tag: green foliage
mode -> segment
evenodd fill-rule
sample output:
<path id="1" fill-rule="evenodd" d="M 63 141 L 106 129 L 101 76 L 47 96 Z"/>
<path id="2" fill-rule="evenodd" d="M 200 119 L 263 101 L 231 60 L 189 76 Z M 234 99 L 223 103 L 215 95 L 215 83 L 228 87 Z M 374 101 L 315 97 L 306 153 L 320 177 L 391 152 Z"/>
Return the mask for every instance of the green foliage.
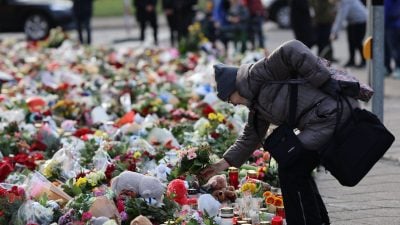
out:
<path id="1" fill-rule="evenodd" d="M 128 214 L 128 220 L 126 220 L 124 224 L 128 224 L 131 220 L 140 215 L 145 216 L 152 220 L 153 223 L 162 223 L 168 220 L 174 219 L 174 214 L 180 207 L 171 199 L 165 197 L 163 200 L 163 206 L 157 207 L 152 205 L 148 205 L 144 199 L 140 198 L 132 198 L 126 201 L 125 204 L 126 213 Z"/>
<path id="2" fill-rule="evenodd" d="M 85 145 L 81 152 L 81 161 L 80 159 L 81 165 L 85 166 L 92 163 L 92 161 L 96 151 L 97 151 L 100 146 L 99 145 L 96 141 L 95 139 L 91 139 L 87 141 L 86 140 Z"/>
<path id="3" fill-rule="evenodd" d="M 74 185 L 74 179 L 72 178 L 70 179 L 66 182 L 66 183 L 62 185 L 62 187 L 65 193 L 66 193 L 71 196 L 77 196 L 81 194 L 82 194 L 82 190 L 78 186 Z"/>
<path id="4" fill-rule="evenodd" d="M 107 152 L 111 158 L 115 158 L 116 156 L 121 155 L 127 152 L 127 151 L 129 147 L 129 143 L 127 142 L 115 142 L 117 143 L 113 143 L 113 144 L 109 150 Z"/>
<path id="5" fill-rule="evenodd" d="M 184 143 L 185 141 L 185 134 L 186 132 L 190 133 L 194 131 L 193 124 L 194 123 L 186 122 L 184 123 L 180 123 L 173 127 L 171 131 L 173 135 L 177 140 L 180 143 Z"/>
<path id="6" fill-rule="evenodd" d="M 88 211 L 92 205 L 95 199 L 92 194 L 80 194 L 80 195 L 74 198 L 73 200 L 69 201 L 66 207 L 70 209 L 74 209 L 74 211 L 78 213 L 77 216 L 79 221 L 80 220 L 81 220 L 82 213 Z"/>

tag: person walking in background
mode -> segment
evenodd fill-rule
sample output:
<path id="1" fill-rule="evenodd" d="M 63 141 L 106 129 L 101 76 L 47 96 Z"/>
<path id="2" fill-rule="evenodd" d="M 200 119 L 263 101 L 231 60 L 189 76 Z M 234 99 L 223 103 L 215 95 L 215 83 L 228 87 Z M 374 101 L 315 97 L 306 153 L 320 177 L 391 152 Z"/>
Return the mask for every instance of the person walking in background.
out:
<path id="1" fill-rule="evenodd" d="M 135 0 L 134 2 L 134 6 L 136 10 L 136 18 L 140 25 L 140 40 L 143 41 L 145 40 L 145 32 L 147 24 L 149 22 L 153 30 L 154 45 L 158 45 L 158 31 L 157 14 L 156 10 L 157 0 Z"/>
<path id="2" fill-rule="evenodd" d="M 311 48 L 315 43 L 315 34 L 313 28 L 309 4 L 308 0 L 290 0 L 290 15 L 291 25 L 294 33 L 295 39 L 296 39 L 304 43 L 307 47 Z"/>
<path id="3" fill-rule="evenodd" d="M 91 20 L 93 9 L 93 0 L 73 0 L 73 10 L 75 17 L 76 21 L 79 40 L 81 44 L 91 44 Z M 86 31 L 86 37 L 85 39 L 82 32 Z"/>
<path id="4" fill-rule="evenodd" d="M 385 43 L 387 47 L 385 50 L 388 50 L 387 54 L 384 55 L 389 58 L 385 59 L 389 72 L 391 72 L 390 62 L 393 57 L 395 64 L 395 68 L 393 72 L 393 77 L 400 80 L 400 0 L 385 0 L 384 8 L 385 12 Z"/>
<path id="5" fill-rule="evenodd" d="M 221 27 L 221 32 L 222 36 L 221 38 L 227 52 L 228 46 L 228 42 L 233 41 L 236 50 L 238 50 L 238 44 L 240 41 L 240 52 L 243 53 L 246 51 L 247 45 L 246 47 L 247 41 L 247 33 L 248 29 L 247 29 L 249 17 L 249 13 L 247 9 L 240 0 L 229 0 L 229 7 L 226 13 L 226 24 Z"/>
<path id="6" fill-rule="evenodd" d="M 195 12 L 194 7 L 197 3 L 197 0 L 172 0 L 173 4 L 173 12 L 176 18 L 176 27 L 178 34 L 178 41 L 180 41 L 184 38 L 187 38 L 188 34 L 188 28 L 193 22 L 195 16 Z"/>
<path id="7" fill-rule="evenodd" d="M 176 15 L 174 12 L 174 4 L 173 6 L 174 1 L 172 0 L 163 0 L 162 3 L 162 7 L 164 12 L 166 16 L 167 21 L 170 33 L 170 45 L 173 47 L 177 41 L 178 40 L 177 33 L 177 27 L 176 22 L 177 24 Z"/>
<path id="8" fill-rule="evenodd" d="M 335 0 L 310 0 L 310 4 L 314 11 L 314 23 L 316 35 L 316 42 L 318 49 L 318 54 L 319 56 L 331 61 L 335 61 L 333 55 L 333 50 L 330 38 L 330 34 L 332 27 L 336 14 L 336 7 Z"/>
<path id="9" fill-rule="evenodd" d="M 362 44 L 366 31 L 367 14 L 367 10 L 361 1 L 357 0 L 339 0 L 338 4 L 338 11 L 331 32 L 331 40 L 336 40 L 338 36 L 338 33 L 341 28 L 344 21 L 347 21 L 347 31 L 349 51 L 349 58 L 347 62 L 344 66 L 347 67 L 355 67 L 353 66 L 361 67 L 365 67 L 365 59 L 363 55 L 362 48 L 363 50 Z M 360 54 L 361 62 L 357 66 L 355 63 L 355 55 L 356 49 Z"/>
<path id="10" fill-rule="evenodd" d="M 245 4 L 247 7 L 250 14 L 249 25 L 249 38 L 253 49 L 258 48 L 264 48 L 265 42 L 264 44 L 265 40 L 263 30 L 263 26 L 265 18 L 265 12 L 261 0 L 244 0 Z M 256 45 L 256 41 L 257 39 L 257 43 Z"/>

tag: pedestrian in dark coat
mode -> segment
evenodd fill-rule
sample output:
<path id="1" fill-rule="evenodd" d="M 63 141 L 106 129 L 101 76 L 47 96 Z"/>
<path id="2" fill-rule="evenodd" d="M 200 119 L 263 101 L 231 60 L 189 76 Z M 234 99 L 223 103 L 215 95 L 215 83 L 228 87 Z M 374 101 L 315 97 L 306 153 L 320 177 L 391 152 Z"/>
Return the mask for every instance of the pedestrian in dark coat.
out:
<path id="1" fill-rule="evenodd" d="M 290 9 L 291 7 L 290 14 L 291 26 L 293 30 L 295 38 L 296 39 L 304 43 L 307 47 L 311 48 L 315 43 L 316 38 L 312 23 L 312 22 L 308 0 L 290 0 Z"/>
<path id="2" fill-rule="evenodd" d="M 264 48 L 265 42 L 264 34 L 263 30 L 263 26 L 265 19 L 265 11 L 263 6 L 261 0 L 245 0 L 245 4 L 247 7 L 250 15 L 249 20 L 249 38 L 251 42 L 253 49 L 257 48 L 256 47 L 260 48 Z"/>
<path id="3" fill-rule="evenodd" d="M 310 4 L 314 10 L 314 18 L 313 18 L 316 36 L 316 42 L 318 49 L 318 55 L 321 57 L 334 62 L 333 54 L 333 50 L 330 38 L 330 34 L 333 24 L 335 20 L 336 12 L 336 7 L 335 0 L 310 0 Z"/>
<path id="4" fill-rule="evenodd" d="M 77 25 L 77 29 L 80 43 L 83 44 L 91 44 L 91 20 L 93 9 L 93 0 L 73 0 L 73 9 Z M 82 32 L 86 31 L 86 37 L 85 39 Z"/>
<path id="5" fill-rule="evenodd" d="M 194 7 L 197 3 L 197 0 L 172 0 L 174 8 L 173 8 L 175 16 L 176 16 L 176 24 L 178 35 L 178 40 L 179 42 L 182 38 L 186 38 L 188 35 L 188 28 L 193 22 L 195 16 L 195 12 Z"/>
<path id="6" fill-rule="evenodd" d="M 136 10 L 136 16 L 138 23 L 139 21 L 140 29 L 140 40 L 143 41 L 145 40 L 145 31 L 147 24 L 148 23 L 149 23 L 153 30 L 153 34 L 154 42 L 157 46 L 158 44 L 158 28 L 157 15 L 156 8 L 157 4 L 157 0 L 135 0 L 134 2 L 134 6 Z"/>
<path id="7" fill-rule="evenodd" d="M 212 176 L 232 166 L 239 168 L 242 164 L 246 162 L 263 140 L 270 124 L 279 125 L 289 122 L 289 84 L 266 83 L 269 81 L 284 81 L 291 78 L 291 74 L 295 73 L 306 83 L 298 85 L 298 94 L 295 126 L 300 132 L 297 136 L 302 145 L 299 156 L 293 164 L 283 168 L 279 166 L 278 171 L 284 202 L 286 217 L 288 225 L 300 225 L 329 224 L 329 219 L 327 211 L 311 174 L 313 170 L 319 163 L 319 157 L 318 150 L 332 138 L 336 125 L 341 126 L 350 116 L 350 107 L 343 108 L 342 116 L 338 125 L 336 116 L 337 102 L 333 96 L 341 89 L 337 81 L 333 80 L 330 73 L 323 63 L 321 59 L 317 57 L 301 42 L 294 40 L 285 43 L 279 47 L 267 58 L 262 59 L 254 64 L 245 64 L 238 67 L 231 67 L 220 65 L 215 65 L 215 77 L 217 85 L 217 95 L 221 100 L 236 104 L 246 105 L 249 109 L 249 118 L 243 132 L 232 146 L 224 154 L 223 159 L 201 171 L 200 175 L 202 179 L 207 180 Z M 357 107 L 356 99 L 348 98 L 352 107 Z"/>
<path id="8" fill-rule="evenodd" d="M 174 47 L 178 39 L 177 36 L 177 23 L 176 14 L 174 11 L 174 4 L 173 6 L 174 1 L 172 0 L 163 0 L 162 3 L 162 7 L 164 12 L 166 16 L 167 21 L 170 32 L 170 45 Z"/>

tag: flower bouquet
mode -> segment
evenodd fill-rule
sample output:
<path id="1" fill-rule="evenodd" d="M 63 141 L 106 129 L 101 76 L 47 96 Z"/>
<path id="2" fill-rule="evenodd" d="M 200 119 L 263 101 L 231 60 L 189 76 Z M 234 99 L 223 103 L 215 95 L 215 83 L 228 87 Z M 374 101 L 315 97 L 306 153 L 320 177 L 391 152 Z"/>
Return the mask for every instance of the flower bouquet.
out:
<path id="1" fill-rule="evenodd" d="M 13 186 L 10 188 L 6 188 L 1 185 L 0 186 L 0 224 L 6 224 L 13 220 L 11 218 L 15 217 L 18 210 L 25 200 L 25 193 L 23 189 L 19 187 L 15 186 Z"/>
<path id="2" fill-rule="evenodd" d="M 192 175 L 196 175 L 203 169 L 212 163 L 211 156 L 212 152 L 211 147 L 208 143 L 204 143 L 197 146 L 189 146 L 180 150 L 179 151 L 179 156 L 180 160 L 176 166 L 172 170 L 169 176 L 169 180 L 177 178 L 181 176 Z"/>

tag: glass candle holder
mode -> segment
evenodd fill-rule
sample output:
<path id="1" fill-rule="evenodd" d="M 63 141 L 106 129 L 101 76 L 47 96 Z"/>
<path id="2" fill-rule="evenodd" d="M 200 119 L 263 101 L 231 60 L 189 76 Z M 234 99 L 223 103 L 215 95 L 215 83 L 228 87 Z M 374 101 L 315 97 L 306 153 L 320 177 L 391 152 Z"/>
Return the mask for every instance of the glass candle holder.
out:
<path id="1" fill-rule="evenodd" d="M 229 184 L 235 188 L 236 189 L 238 188 L 239 184 L 239 170 L 237 168 L 233 167 L 229 167 L 228 173 L 229 175 Z"/>

